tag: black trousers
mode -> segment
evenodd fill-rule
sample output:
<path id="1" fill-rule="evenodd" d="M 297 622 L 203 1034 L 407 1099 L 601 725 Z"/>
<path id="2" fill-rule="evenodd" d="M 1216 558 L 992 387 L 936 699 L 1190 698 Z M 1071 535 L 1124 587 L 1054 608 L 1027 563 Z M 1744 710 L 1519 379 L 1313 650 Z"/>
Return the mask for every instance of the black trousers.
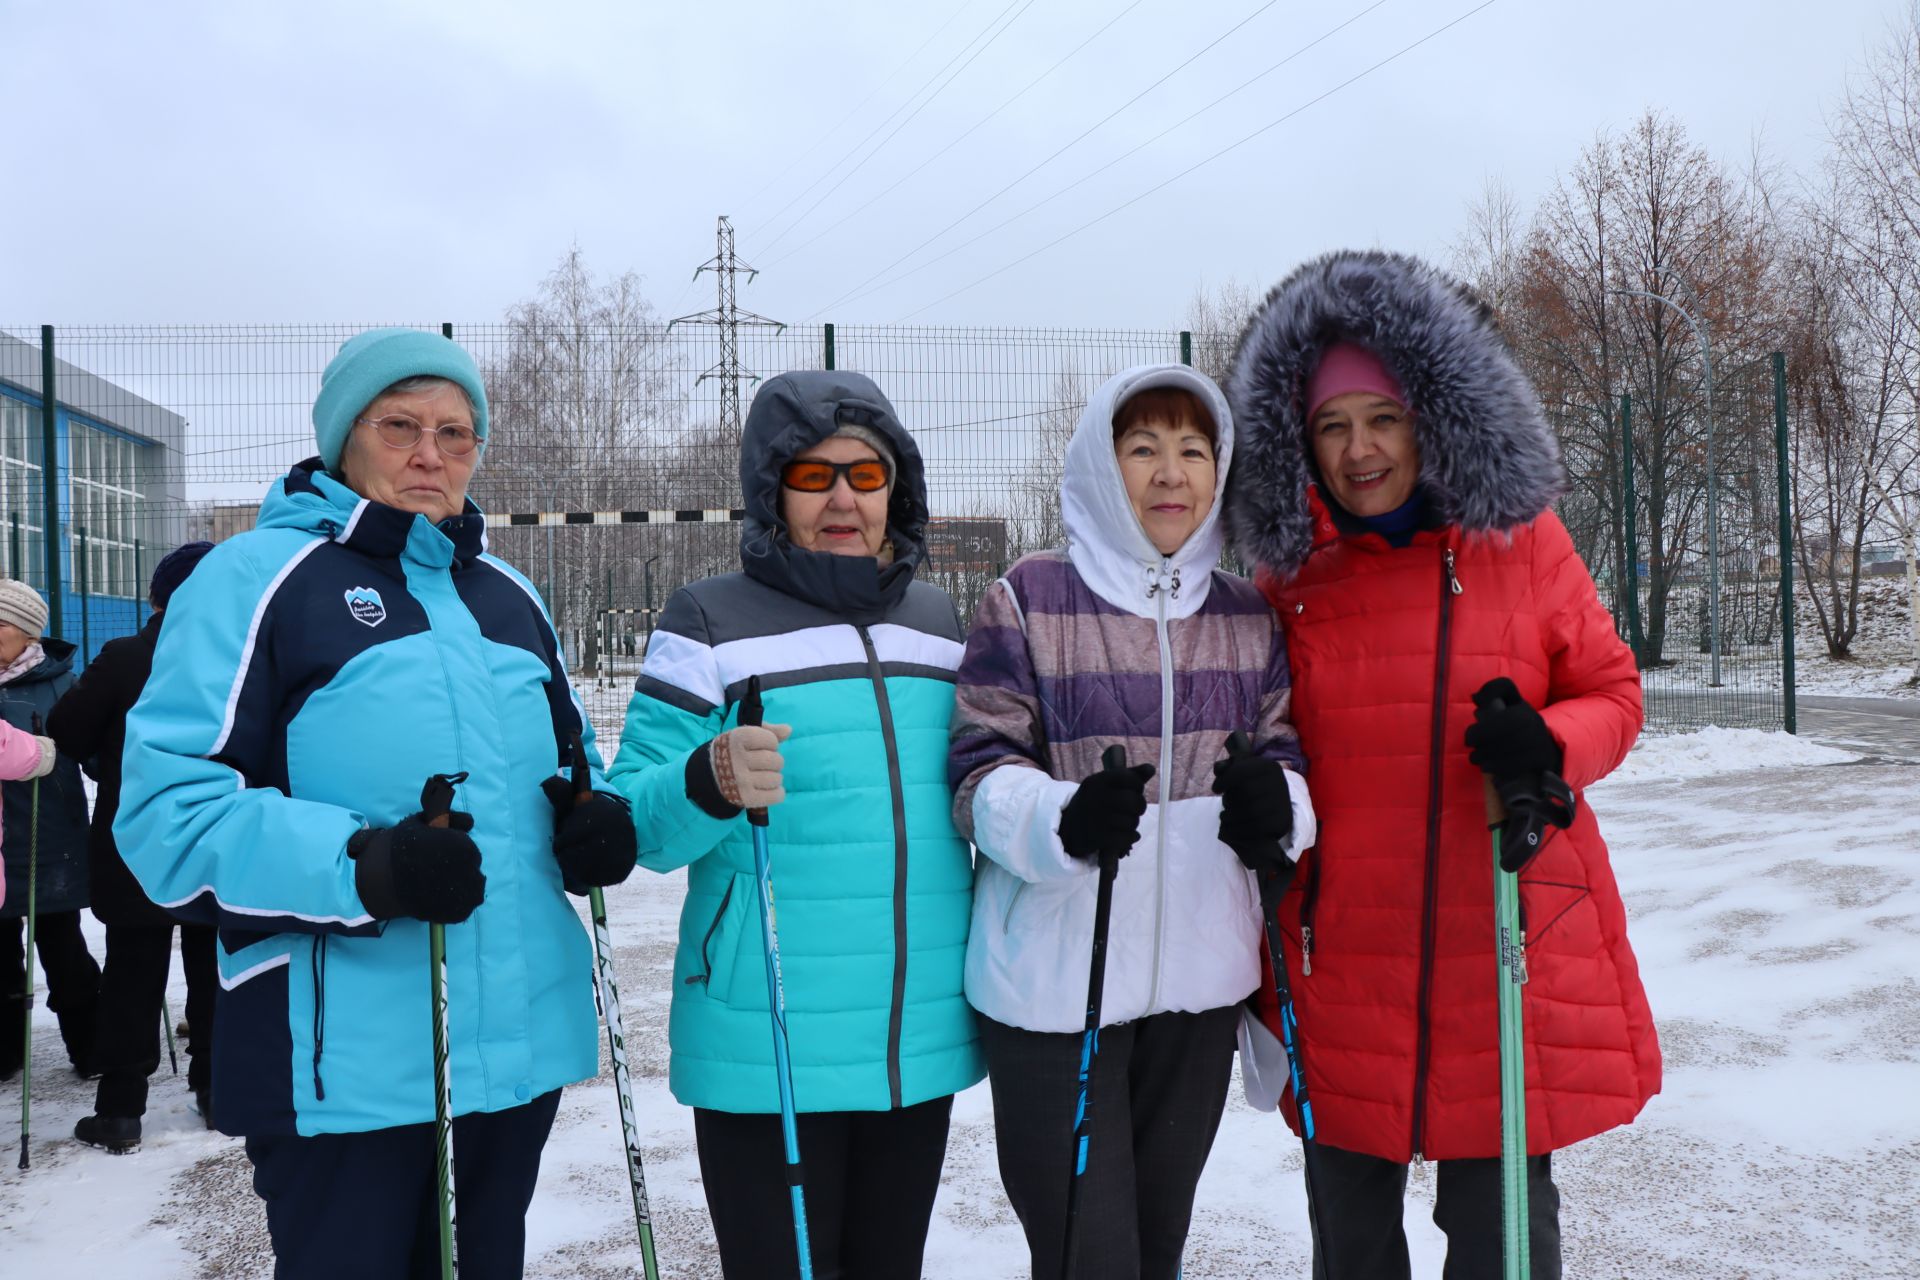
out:
<path id="1" fill-rule="evenodd" d="M 275 1280 L 436 1280 L 440 1273 L 434 1124 L 428 1123 L 360 1133 L 247 1138 L 244 1147 L 254 1167 L 254 1189 L 264 1199 L 275 1256 Z M 557 1089 L 517 1108 L 457 1117 L 453 1123 L 458 1258 L 461 1280 L 518 1280 L 524 1269 L 525 1219 L 561 1093 Z"/>
<path id="2" fill-rule="evenodd" d="M 55 1012 L 68 1056 L 76 1069 L 89 1072 L 101 970 L 88 950 L 81 928 L 79 910 L 38 914 L 35 924 L 35 947 L 38 959 L 38 977 L 46 983 L 48 1008 Z M 23 1056 L 25 971 L 25 920 L 19 917 L 0 921 L 0 1079 L 18 1072 Z"/>
<path id="3" fill-rule="evenodd" d="M 94 1065 L 101 1073 L 95 1111 L 104 1116 L 140 1118 L 146 1109 L 149 1078 L 160 1064 L 162 1033 L 159 1024 L 172 957 L 173 925 L 109 925 L 106 930 L 107 954 L 101 982 L 94 1040 Z M 187 1084 L 197 1094 L 211 1083 L 214 994 L 219 985 L 214 947 L 215 930 L 208 926 L 180 925 L 181 951 L 187 982 L 186 1017 L 189 1027 Z"/>
<path id="4" fill-rule="evenodd" d="M 1311 1161 L 1315 1220 L 1314 1280 L 1410 1280 L 1410 1263 L 1403 1223 L 1403 1203 L 1409 1166 L 1315 1143 L 1306 1145 L 1307 1159 Z M 1498 1158 L 1438 1161 L 1434 1220 L 1448 1239 L 1443 1280 L 1499 1280 L 1502 1274 L 1501 1183 Z M 1551 1178 L 1551 1154 L 1528 1159 L 1529 1219 L 1531 1280 L 1561 1280 L 1559 1193 Z"/>
<path id="5" fill-rule="evenodd" d="M 1190 1014 L 1168 1012 L 1102 1028 L 1093 1072 L 1091 1134 L 1078 1207 L 1076 1280 L 1176 1280 L 1191 1219 L 1195 1190 L 1220 1122 L 1229 1085 L 1239 1011 L 1237 1006 Z M 1027 1236 L 1034 1280 L 1058 1280 L 1061 1270 L 1082 1034 L 1037 1033 L 980 1019 L 989 1068 L 1000 1170 L 1007 1193 Z"/>
<path id="6" fill-rule="evenodd" d="M 952 1097 L 948 1095 L 895 1111 L 805 1113 L 796 1117 L 814 1280 L 918 1280 L 947 1143 Z M 792 1280 L 799 1275 L 780 1116 L 694 1109 L 695 1131 L 702 1178 L 726 1280 Z"/>

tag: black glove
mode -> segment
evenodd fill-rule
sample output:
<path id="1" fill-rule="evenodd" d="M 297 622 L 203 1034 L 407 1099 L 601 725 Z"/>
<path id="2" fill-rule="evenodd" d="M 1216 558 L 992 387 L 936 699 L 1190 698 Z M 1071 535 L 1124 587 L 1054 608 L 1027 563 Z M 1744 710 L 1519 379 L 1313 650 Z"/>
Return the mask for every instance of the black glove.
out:
<path id="1" fill-rule="evenodd" d="M 1248 869 L 1262 876 L 1289 868 L 1293 863 L 1282 850 L 1293 829 L 1292 795 L 1282 764 L 1267 758 L 1248 754 L 1230 756 L 1213 764 L 1214 781 L 1211 790 L 1223 798 L 1218 837 L 1231 848 Z"/>
<path id="2" fill-rule="evenodd" d="M 379 919 L 410 917 L 444 925 L 465 921 L 484 899 L 485 884 L 480 851 L 469 835 L 474 823 L 470 813 L 450 812 L 447 827 L 429 826 L 422 814 L 415 814 L 393 827 L 363 829 L 348 839 L 347 854 L 356 861 L 356 888 L 369 913 Z"/>
<path id="3" fill-rule="evenodd" d="M 1471 764 L 1492 777 L 1497 785 L 1509 780 L 1534 780 L 1544 773 L 1560 773 L 1564 755 L 1538 711 L 1525 701 L 1510 678 L 1500 677 L 1488 682 L 1472 696 L 1476 708 L 1475 723 L 1467 728 L 1465 738 Z"/>
<path id="4" fill-rule="evenodd" d="M 542 782 L 542 789 L 555 809 L 554 853 L 570 891 L 581 892 L 588 888 L 614 886 L 624 881 L 635 866 L 637 855 L 637 834 L 628 805 L 603 792 L 588 792 L 585 799 L 576 802 L 576 793 L 568 779 L 555 775 Z"/>
<path id="5" fill-rule="evenodd" d="M 1524 700 L 1511 680 L 1503 676 L 1488 682 L 1473 695 L 1477 717 L 1465 736 L 1470 761 L 1488 775 L 1507 815 L 1501 842 L 1500 869 L 1517 874 L 1543 848 L 1546 826 L 1570 827 L 1575 814 L 1576 798 L 1560 775 L 1564 756 L 1539 713 Z"/>
<path id="6" fill-rule="evenodd" d="M 1105 767 L 1082 782 L 1063 809 L 1058 832 L 1066 852 L 1074 858 L 1092 860 L 1111 849 L 1117 857 L 1125 857 L 1139 837 L 1139 819 L 1146 813 L 1145 787 L 1156 771 L 1153 765 L 1143 764 L 1114 769 Z"/>

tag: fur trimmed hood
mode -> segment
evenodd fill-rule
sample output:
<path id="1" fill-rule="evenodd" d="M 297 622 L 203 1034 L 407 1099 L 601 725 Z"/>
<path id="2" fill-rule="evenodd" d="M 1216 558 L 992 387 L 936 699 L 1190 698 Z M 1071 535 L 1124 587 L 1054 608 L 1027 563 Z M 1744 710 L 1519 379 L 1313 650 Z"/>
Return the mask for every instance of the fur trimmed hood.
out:
<path id="1" fill-rule="evenodd" d="M 1302 265 L 1272 290 L 1238 340 L 1227 389 L 1240 437 L 1227 487 L 1226 512 L 1230 536 L 1242 556 L 1288 579 L 1314 547 L 1308 488 L 1316 479 L 1306 442 L 1302 388 L 1327 347 L 1338 340 L 1354 341 L 1374 351 L 1402 386 L 1414 413 L 1421 458 L 1420 484 L 1438 521 L 1470 533 L 1499 531 L 1526 523 L 1545 511 L 1565 488 L 1559 450 L 1532 385 L 1519 368 L 1488 307 L 1464 285 L 1414 258 L 1378 251 L 1339 251 Z"/>

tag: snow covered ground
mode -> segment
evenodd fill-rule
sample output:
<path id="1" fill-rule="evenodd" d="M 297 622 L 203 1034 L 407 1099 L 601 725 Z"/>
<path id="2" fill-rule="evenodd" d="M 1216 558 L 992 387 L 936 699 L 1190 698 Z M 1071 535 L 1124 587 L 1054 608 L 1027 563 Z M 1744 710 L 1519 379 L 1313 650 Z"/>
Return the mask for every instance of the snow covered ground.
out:
<path id="1" fill-rule="evenodd" d="M 1557 1155 L 1569 1277 L 1913 1277 L 1920 1250 L 1920 1098 L 1920 814 L 1912 765 L 1844 763 L 1855 757 L 1781 735 L 1719 731 L 1646 740 L 1620 773 L 1590 793 L 1611 844 L 1667 1058 L 1666 1086 L 1637 1123 Z M 67 1137 L 93 1093 L 67 1071 L 44 1000 L 35 1036 L 33 1169 L 0 1165 L 0 1272 L 11 1279 L 213 1277 L 246 1280 L 271 1274 L 263 1222 L 238 1142 L 200 1130 L 182 1081 L 157 1077 L 143 1151 L 120 1159 L 78 1146 Z M 666 1093 L 664 1032 L 680 877 L 637 876 L 610 896 L 662 1270 L 671 1277 L 716 1277 L 688 1114 Z M 1276 1118 L 1246 1109 L 1236 1090 L 1202 1185 L 1184 1273 L 1196 1277 L 1306 1276 L 1307 1241 L 1297 1145 Z M 530 1221 L 529 1276 L 606 1277 L 638 1275 L 610 1076 L 566 1092 Z M 960 1096 L 925 1274 L 952 1280 L 1020 1276 L 1025 1250 L 995 1173 L 989 1099 L 983 1086 Z M 1433 1180 L 1414 1181 L 1406 1215 L 1419 1275 L 1438 1276 L 1443 1245 L 1429 1218 Z M 18 1114 L 18 1080 L 0 1087 L 0 1122 Z"/>

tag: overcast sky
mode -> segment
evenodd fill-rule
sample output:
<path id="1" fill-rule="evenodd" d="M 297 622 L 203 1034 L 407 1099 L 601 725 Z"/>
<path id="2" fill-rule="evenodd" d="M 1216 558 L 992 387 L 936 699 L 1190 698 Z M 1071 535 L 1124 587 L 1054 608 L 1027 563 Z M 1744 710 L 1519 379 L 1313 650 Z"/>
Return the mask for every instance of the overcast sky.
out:
<path id="1" fill-rule="evenodd" d="M 1489 174 L 1531 202 L 1596 134 L 1658 107 L 1730 164 L 1743 162 L 1756 135 L 1788 167 L 1810 173 L 1821 156 L 1822 116 L 1901 0 L 1492 0 L 1233 0 L 840 0 L 828 6 L 734 0 L 308 0 L 304 3 L 0 0 L 0 65 L 9 125 L 0 176 L 0 323 L 489 321 L 529 292 L 575 241 L 599 272 L 638 271 L 664 317 L 712 306 L 711 277 L 688 281 L 712 251 L 715 214 L 732 215 L 742 257 L 763 271 L 740 303 L 782 321 L 1176 327 L 1194 290 L 1233 277 L 1264 287 L 1304 257 L 1332 247 L 1377 245 L 1443 255 Z M 916 256 L 892 265 L 1191 58 L 1190 63 Z M 1067 193 L 929 267 L 861 297 L 845 296 L 945 253 L 1110 163 Z M 1149 139 L 1318 39 L 1283 66 L 1165 137 Z M 1180 178 L 1182 171 L 1276 120 L 1254 139 Z M 1367 70 L 1465 14 L 1471 15 L 1368 74 Z"/>

